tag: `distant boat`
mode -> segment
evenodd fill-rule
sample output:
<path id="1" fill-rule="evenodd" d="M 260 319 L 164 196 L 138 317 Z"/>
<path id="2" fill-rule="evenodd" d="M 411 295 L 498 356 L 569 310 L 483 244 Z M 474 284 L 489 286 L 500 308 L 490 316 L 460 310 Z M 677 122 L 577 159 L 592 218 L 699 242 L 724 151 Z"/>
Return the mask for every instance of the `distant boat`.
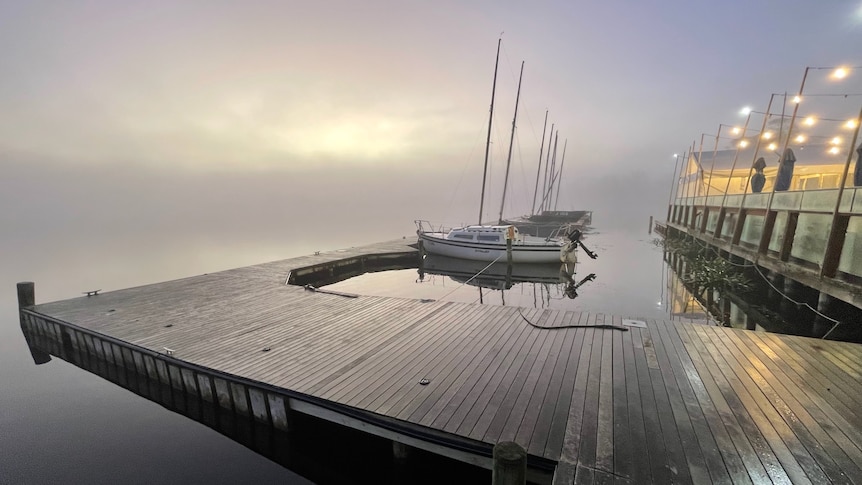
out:
<path id="1" fill-rule="evenodd" d="M 488 159 L 496 84 L 497 70 L 499 59 L 500 41 L 498 41 L 491 100 L 489 123 L 485 154 L 485 165 L 479 214 L 479 224 L 447 230 L 440 229 L 435 231 L 424 221 L 416 221 L 419 240 L 426 252 L 457 258 L 493 262 L 499 261 L 513 263 L 541 263 L 564 262 L 575 263 L 578 241 L 571 240 L 567 243 L 560 236 L 538 237 L 522 235 L 513 224 L 483 225 L 481 220 L 483 211 Z M 500 213 L 500 222 L 505 200 L 520 93 L 523 66 L 522 62 L 514 113 Z"/>
<path id="2" fill-rule="evenodd" d="M 537 236 L 546 237 L 556 232 L 560 232 L 561 227 L 566 231 L 573 229 L 583 229 L 591 224 L 592 211 L 579 210 L 573 211 L 565 211 L 547 210 L 537 214 L 504 220 L 503 223 L 514 225 L 523 233 Z"/>

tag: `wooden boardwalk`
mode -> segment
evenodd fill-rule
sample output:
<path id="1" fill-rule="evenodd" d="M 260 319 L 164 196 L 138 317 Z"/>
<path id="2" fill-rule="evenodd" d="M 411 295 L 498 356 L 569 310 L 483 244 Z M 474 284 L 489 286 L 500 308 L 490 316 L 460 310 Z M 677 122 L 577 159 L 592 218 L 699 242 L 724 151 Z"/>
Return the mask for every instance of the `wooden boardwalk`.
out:
<path id="1" fill-rule="evenodd" d="M 403 240 L 260 265 L 35 306 L 27 312 L 101 334 L 159 354 L 171 348 L 174 359 L 397 421 L 420 437 L 424 432 L 493 445 L 500 441 L 516 441 L 533 457 L 558 463 L 553 483 L 862 483 L 862 345 L 697 325 L 648 320 L 645 328 L 629 327 L 627 331 L 583 327 L 546 330 L 530 327 L 523 319 L 545 326 L 622 324 L 622 316 L 535 309 L 504 307 L 371 296 L 353 298 L 314 292 L 283 283 L 292 269 L 348 258 L 410 251 Z"/>

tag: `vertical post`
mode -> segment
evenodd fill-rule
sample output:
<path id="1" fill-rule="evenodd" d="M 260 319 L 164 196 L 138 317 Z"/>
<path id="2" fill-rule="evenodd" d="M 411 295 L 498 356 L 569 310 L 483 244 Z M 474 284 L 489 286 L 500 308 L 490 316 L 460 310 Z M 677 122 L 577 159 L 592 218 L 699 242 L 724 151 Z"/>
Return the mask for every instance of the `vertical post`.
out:
<path id="1" fill-rule="evenodd" d="M 499 224 L 502 224 L 503 220 L 503 214 L 505 203 L 511 161 L 516 124 L 520 94 L 521 82 L 523 75 L 524 61 L 522 61 L 514 111 L 510 141 L 507 158 L 506 168 L 503 187 L 503 191 L 501 199 L 501 206 L 499 216 Z"/>
<path id="2" fill-rule="evenodd" d="M 764 253 L 771 235 L 775 219 L 775 213 L 770 209 L 774 198 L 775 190 L 775 182 L 773 182 L 773 186 L 768 198 L 766 208 L 766 217 L 758 253 L 756 254 L 754 263 L 756 264 L 761 254 Z M 780 156 L 783 157 L 789 146 L 790 140 L 802 94 L 810 67 L 806 67 L 803 77 L 799 92 L 795 100 L 795 104 L 788 128 L 788 133 L 785 139 Z M 783 126 L 784 113 L 781 120 Z"/>
<path id="3" fill-rule="evenodd" d="M 547 150 L 545 165 L 543 181 L 543 197 L 540 202 L 538 210 L 539 215 L 544 209 L 544 202 L 547 196 L 548 187 L 549 179 L 549 170 L 551 158 L 552 142 L 554 137 L 555 125 L 553 122 L 551 128 L 548 138 L 548 152 Z"/>
<path id="4" fill-rule="evenodd" d="M 724 125 L 719 123 L 719 128 L 716 136 L 715 141 L 713 153 L 711 161 L 711 167 L 709 175 L 709 179 L 705 181 L 706 187 L 705 198 L 704 205 L 706 205 L 706 200 L 709 196 L 711 185 L 711 181 L 712 175 L 714 171 L 715 162 L 717 154 L 717 150 L 720 138 L 721 130 Z M 699 164 L 702 172 L 703 170 L 702 160 L 699 160 Z"/>
<path id="5" fill-rule="evenodd" d="M 498 43 L 495 64 L 490 107 L 489 114 L 489 124 L 485 152 L 482 189 L 480 202 L 479 217 L 478 224 L 481 225 L 482 223 L 484 203 L 484 199 L 487 177 L 487 173 L 489 157 L 490 143 L 490 139 L 492 131 L 492 127 L 494 104 L 499 57 L 500 47 L 502 38 L 499 38 Z"/>
<path id="6" fill-rule="evenodd" d="M 523 447 L 513 442 L 500 442 L 493 447 L 493 462 L 492 485 L 522 485 L 526 484 L 526 452 Z"/>
<path id="7" fill-rule="evenodd" d="M 813 322 L 812 331 L 812 337 L 819 338 L 825 338 L 831 331 L 831 330 L 835 325 L 835 323 L 819 315 L 818 315 Z M 817 309 L 818 312 L 824 315 L 831 315 L 834 311 L 834 307 L 836 302 L 835 298 L 821 291 L 818 296 Z"/>
<path id="8" fill-rule="evenodd" d="M 34 282 L 19 282 L 17 285 L 17 289 L 18 305 L 19 309 L 24 307 L 31 306 L 35 305 L 35 299 Z"/>
<path id="9" fill-rule="evenodd" d="M 668 214 L 666 219 L 666 223 L 674 222 L 672 218 L 672 209 L 676 202 L 676 199 L 678 199 L 678 194 L 676 194 L 674 189 L 676 185 L 673 181 L 676 177 L 677 168 L 679 164 L 680 159 L 679 155 L 675 155 L 675 164 L 674 169 L 672 174 L 672 178 L 670 191 L 668 205 Z"/>
<path id="10" fill-rule="evenodd" d="M 753 174 L 754 168 L 757 158 L 763 137 L 766 132 L 768 121 L 771 116 L 771 106 L 776 95 L 774 92 L 770 97 L 766 112 L 765 112 L 761 128 L 755 146 L 752 161 L 746 181 L 739 207 L 741 213 L 743 212 L 746 195 L 750 185 L 750 181 Z M 780 143 L 780 133 L 778 140 Z M 786 103 L 786 94 L 785 96 L 785 105 Z"/>
<path id="11" fill-rule="evenodd" d="M 512 245 L 512 239 L 508 237 L 507 238 L 506 245 L 507 259 L 507 263 L 511 268 L 512 262 L 513 264 Z"/>
<path id="12" fill-rule="evenodd" d="M 538 184 L 541 172 L 543 151 L 544 149 L 544 144 L 547 126 L 548 115 L 548 111 L 546 108 L 543 130 L 542 139 L 540 147 L 539 160 L 533 200 L 531 207 L 531 216 L 535 214 L 535 206 L 538 190 Z"/>
<path id="13" fill-rule="evenodd" d="M 682 223 L 687 229 L 692 227 L 695 215 L 693 210 L 693 202 L 688 199 L 695 197 L 691 193 L 691 182 L 689 179 L 689 168 L 691 164 L 691 160 L 694 156 L 694 141 L 693 141 L 685 161 L 685 187 L 684 191 L 685 209 L 683 215 L 684 219 Z"/>
<path id="14" fill-rule="evenodd" d="M 409 456 L 409 449 L 408 445 L 396 441 L 392 441 L 392 446 L 393 458 L 400 461 L 406 460 Z"/>
<path id="15" fill-rule="evenodd" d="M 779 260 L 785 262 L 789 261 L 790 256 L 797 227 L 799 214 L 798 212 L 788 212 L 786 224 L 784 230 L 784 234 L 781 247 L 779 251 Z M 773 220 L 773 227 L 774 225 L 774 218 Z M 768 244 L 766 249 L 768 251 Z"/>
<path id="16" fill-rule="evenodd" d="M 777 212 L 767 210 L 764 220 L 764 223 L 761 237 L 754 263 L 756 264 L 760 254 L 765 254 L 767 250 L 772 234 L 777 216 Z"/>
<path id="17" fill-rule="evenodd" d="M 860 108 L 860 112 L 857 118 L 856 127 L 853 137 L 848 149 L 848 154 L 839 186 L 836 203 L 833 213 L 833 219 L 827 241 L 826 250 L 821 268 L 820 275 L 828 277 L 835 277 L 840 260 L 840 255 L 849 219 L 839 217 L 840 208 L 843 196 L 844 189 L 848 175 L 853 153 L 862 124 L 862 108 Z"/>
<path id="18" fill-rule="evenodd" d="M 35 305 L 35 294 L 33 282 L 19 282 L 17 285 L 17 293 L 19 312 L 19 322 L 33 360 L 36 365 L 40 365 L 51 361 L 50 355 L 37 347 L 31 342 L 31 336 L 28 330 L 20 310 L 25 307 L 31 306 Z"/>
<path id="19" fill-rule="evenodd" d="M 742 142 L 745 138 L 751 118 L 752 112 L 749 112 L 743 127 L 739 138 L 736 143 L 736 148 L 733 160 L 720 207 L 715 230 L 713 233 L 713 238 L 721 238 L 721 234 L 727 213 L 726 205 L 726 201 L 730 185 L 742 145 L 741 147 Z M 707 226 L 704 223 L 704 228 Z"/>
<path id="20" fill-rule="evenodd" d="M 652 234 L 653 224 L 653 216 L 650 216 L 649 223 L 648 234 Z"/>
<path id="21" fill-rule="evenodd" d="M 557 183 L 557 192 L 554 204 L 553 210 L 556 211 L 561 189 L 562 176 L 564 165 L 567 143 L 567 139 L 564 139 L 564 148 L 562 154 L 561 163 L 559 173 L 559 177 Z"/>

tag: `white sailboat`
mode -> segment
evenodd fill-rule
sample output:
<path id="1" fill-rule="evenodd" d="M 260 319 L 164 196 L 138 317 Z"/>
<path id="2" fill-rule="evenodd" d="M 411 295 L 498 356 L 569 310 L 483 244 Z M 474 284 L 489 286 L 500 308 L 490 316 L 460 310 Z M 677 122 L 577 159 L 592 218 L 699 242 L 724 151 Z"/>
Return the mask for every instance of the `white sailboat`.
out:
<path id="1" fill-rule="evenodd" d="M 449 230 L 442 229 L 434 230 L 424 221 L 416 221 L 419 241 L 427 252 L 456 258 L 491 262 L 498 261 L 513 263 L 527 263 L 576 262 L 576 252 L 579 242 L 570 238 L 564 239 L 556 235 L 552 237 L 535 237 L 521 234 L 514 225 L 502 223 L 502 216 L 508 179 L 523 70 L 522 62 L 516 99 L 500 213 L 500 225 L 482 225 L 482 219 L 493 113 L 500 45 L 498 39 L 497 54 L 492 91 L 488 133 L 486 144 L 482 191 L 479 213 L 479 224 L 456 228 Z"/>

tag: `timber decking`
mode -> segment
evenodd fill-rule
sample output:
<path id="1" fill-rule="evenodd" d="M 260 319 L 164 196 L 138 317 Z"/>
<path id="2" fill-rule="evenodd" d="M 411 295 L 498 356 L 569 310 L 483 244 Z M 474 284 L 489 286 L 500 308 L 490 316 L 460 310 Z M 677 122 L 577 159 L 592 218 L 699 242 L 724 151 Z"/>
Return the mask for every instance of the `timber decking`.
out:
<path id="1" fill-rule="evenodd" d="M 554 483 L 861 483 L 862 474 L 862 345 L 647 319 L 647 328 L 628 327 L 628 332 L 596 328 L 536 329 L 526 324 L 517 308 L 369 296 L 351 298 L 314 292 L 284 284 L 289 270 L 364 255 L 411 251 L 401 240 L 288 260 L 35 306 L 32 311 L 158 352 L 172 348 L 173 357 L 201 366 L 433 429 L 489 443 L 516 441 L 532 455 L 560 462 Z M 546 326 L 622 324 L 620 316 L 525 308 L 522 314 L 531 321 Z"/>

